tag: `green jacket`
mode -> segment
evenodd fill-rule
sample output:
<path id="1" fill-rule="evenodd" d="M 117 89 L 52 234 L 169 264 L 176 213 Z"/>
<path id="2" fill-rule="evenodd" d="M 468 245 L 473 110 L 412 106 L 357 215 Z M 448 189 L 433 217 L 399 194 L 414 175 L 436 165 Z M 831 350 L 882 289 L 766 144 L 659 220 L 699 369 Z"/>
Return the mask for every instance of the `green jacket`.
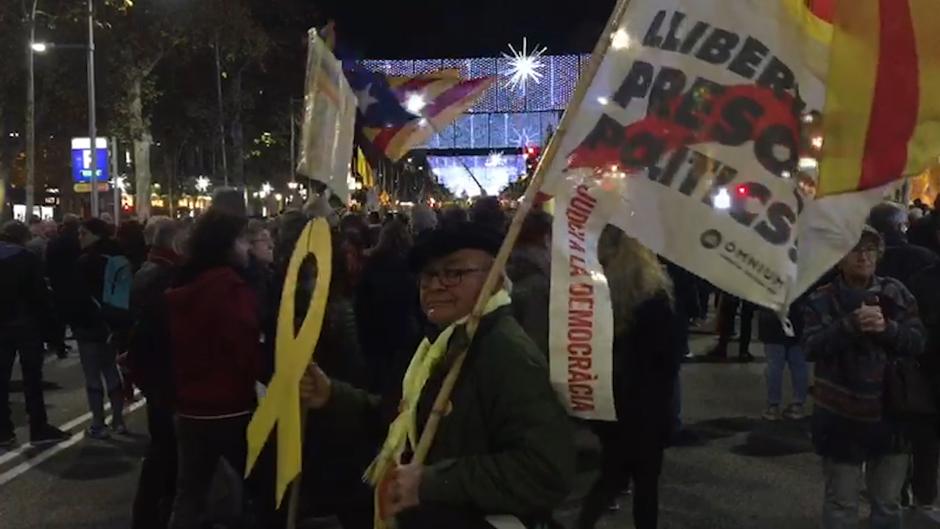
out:
<path id="1" fill-rule="evenodd" d="M 512 514 L 526 521 L 548 514 L 568 496 L 576 471 L 576 456 L 571 425 L 550 384 L 548 367 L 544 356 L 513 318 L 509 307 L 504 307 L 484 317 L 469 353 L 428 457 L 420 491 L 421 508 L 462 512 L 471 515 Z M 343 431 L 348 435 L 367 434 L 374 431 L 376 421 L 383 421 L 381 428 L 387 428 L 387 422 L 381 419 L 378 398 L 337 380 L 330 402 L 322 414 L 344 424 Z M 419 433 L 423 427 L 452 358 L 445 358 L 426 384 L 418 406 Z M 462 339 L 459 330 L 452 339 L 451 352 L 458 350 L 453 341 Z"/>

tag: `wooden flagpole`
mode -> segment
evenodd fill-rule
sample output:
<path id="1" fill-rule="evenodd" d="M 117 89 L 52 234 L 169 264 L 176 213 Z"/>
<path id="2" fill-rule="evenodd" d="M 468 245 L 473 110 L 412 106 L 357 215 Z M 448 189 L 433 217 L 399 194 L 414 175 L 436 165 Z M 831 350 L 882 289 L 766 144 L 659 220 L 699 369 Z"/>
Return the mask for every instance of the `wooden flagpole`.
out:
<path id="1" fill-rule="evenodd" d="M 589 63 L 556 130 L 555 134 L 549 142 L 530 182 L 482 288 L 467 324 L 467 348 L 471 345 L 485 306 L 503 273 L 511 251 L 517 239 L 524 220 L 544 182 L 545 174 L 555 158 L 576 110 L 582 103 L 606 53 L 611 45 L 612 37 L 622 16 L 631 0 L 619 0 L 616 5 L 594 49 Z M 445 378 L 433 406 L 432 411 L 424 428 L 414 453 L 413 464 L 424 464 L 438 429 L 440 421 L 458 378 L 468 350 L 464 349 L 458 356 Z"/>

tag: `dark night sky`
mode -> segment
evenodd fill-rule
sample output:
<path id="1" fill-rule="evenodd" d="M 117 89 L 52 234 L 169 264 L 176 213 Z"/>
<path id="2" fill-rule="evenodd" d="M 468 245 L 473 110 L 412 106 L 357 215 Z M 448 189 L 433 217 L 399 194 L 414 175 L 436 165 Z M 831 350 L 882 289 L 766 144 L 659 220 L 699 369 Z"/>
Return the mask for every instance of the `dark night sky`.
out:
<path id="1" fill-rule="evenodd" d="M 353 46 L 356 52 L 367 58 L 429 58 L 495 56 L 506 50 L 508 42 L 520 47 L 523 36 L 528 37 L 530 47 L 536 43 L 548 46 L 548 54 L 590 51 L 615 4 L 615 0 L 546 1 L 540 0 L 318 0 L 317 4 L 323 14 L 336 20 L 341 41 Z"/>

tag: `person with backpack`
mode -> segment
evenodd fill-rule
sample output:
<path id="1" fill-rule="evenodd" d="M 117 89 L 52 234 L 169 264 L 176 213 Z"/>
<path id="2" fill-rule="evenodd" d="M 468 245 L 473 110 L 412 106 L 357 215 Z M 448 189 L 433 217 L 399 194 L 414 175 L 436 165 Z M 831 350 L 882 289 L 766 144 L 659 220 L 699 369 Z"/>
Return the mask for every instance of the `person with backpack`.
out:
<path id="1" fill-rule="evenodd" d="M 115 433 L 126 434 L 127 429 L 123 419 L 124 398 L 121 392 L 122 383 L 116 362 L 116 351 L 112 340 L 117 334 L 126 331 L 130 324 L 129 300 L 133 275 L 130 262 L 123 254 L 118 244 L 111 236 L 112 228 L 100 219 L 89 219 L 82 224 L 79 230 L 79 240 L 83 251 L 77 263 L 77 280 L 80 293 L 74 302 L 78 305 L 69 312 L 74 316 L 71 326 L 78 345 L 80 358 L 85 378 L 87 395 L 92 421 L 87 431 L 88 436 L 95 439 L 104 439 L 109 437 L 105 422 L 104 399 L 106 393 L 110 401 L 112 417 L 111 428 Z"/>

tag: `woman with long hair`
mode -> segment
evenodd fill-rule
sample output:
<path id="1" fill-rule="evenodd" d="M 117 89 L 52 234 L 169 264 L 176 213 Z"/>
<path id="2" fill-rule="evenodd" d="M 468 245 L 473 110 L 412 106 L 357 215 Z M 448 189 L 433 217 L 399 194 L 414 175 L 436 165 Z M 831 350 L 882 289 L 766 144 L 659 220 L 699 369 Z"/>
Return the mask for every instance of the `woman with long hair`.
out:
<path id="1" fill-rule="evenodd" d="M 238 476 L 243 474 L 247 450 L 245 432 L 256 402 L 255 383 L 261 374 L 262 352 L 260 342 L 260 327 L 255 292 L 241 274 L 247 265 L 250 242 L 244 234 L 246 219 L 212 209 L 197 220 L 189 241 L 189 257 L 177 276 L 175 284 L 166 294 L 174 372 L 178 465 L 177 488 L 170 525 L 172 529 L 200 528 L 209 488 L 218 462 L 224 458 Z"/>
<path id="2" fill-rule="evenodd" d="M 607 276 L 613 311 L 614 328 L 613 361 L 614 393 L 617 421 L 591 424 L 602 444 L 602 465 L 600 475 L 584 501 L 579 520 L 579 529 L 592 529 L 620 490 L 632 481 L 633 487 L 633 516 L 636 529 L 654 529 L 658 521 L 658 482 L 663 460 L 663 454 L 674 425 L 673 394 L 685 338 L 682 322 L 674 310 L 673 287 L 666 270 L 653 253 L 615 227 L 608 225 L 600 238 L 598 256 Z"/>

